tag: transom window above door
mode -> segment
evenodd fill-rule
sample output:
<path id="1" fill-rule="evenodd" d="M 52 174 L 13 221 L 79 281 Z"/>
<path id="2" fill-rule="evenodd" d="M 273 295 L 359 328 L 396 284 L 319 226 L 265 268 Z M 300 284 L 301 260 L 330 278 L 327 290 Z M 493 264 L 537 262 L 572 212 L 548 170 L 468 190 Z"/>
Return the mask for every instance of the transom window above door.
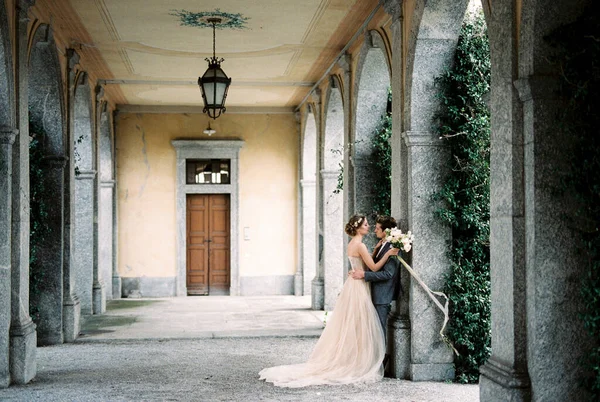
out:
<path id="1" fill-rule="evenodd" d="M 186 159 L 186 184 L 230 184 L 230 159 Z"/>

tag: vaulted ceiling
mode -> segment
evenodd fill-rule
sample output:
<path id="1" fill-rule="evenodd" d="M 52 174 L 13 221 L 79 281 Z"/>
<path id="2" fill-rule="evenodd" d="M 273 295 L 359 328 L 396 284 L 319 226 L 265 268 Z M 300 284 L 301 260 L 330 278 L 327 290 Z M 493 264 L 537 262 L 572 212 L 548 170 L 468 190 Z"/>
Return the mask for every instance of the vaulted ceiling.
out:
<path id="1" fill-rule="evenodd" d="M 227 106 L 250 107 L 292 107 L 298 105 L 377 5 L 377 0 L 166 0 L 38 0 L 41 9 L 51 17 L 58 16 L 68 37 L 69 45 L 96 56 L 87 58 L 96 64 L 97 76 L 116 96 L 115 103 L 135 105 L 171 105 L 202 106 L 202 98 L 196 82 L 208 67 L 205 58 L 212 55 L 212 28 L 199 26 L 205 20 L 197 16 L 216 14 L 222 17 L 225 25 L 216 31 L 216 55 L 225 58 L 221 68 L 233 79 L 227 102 Z"/>

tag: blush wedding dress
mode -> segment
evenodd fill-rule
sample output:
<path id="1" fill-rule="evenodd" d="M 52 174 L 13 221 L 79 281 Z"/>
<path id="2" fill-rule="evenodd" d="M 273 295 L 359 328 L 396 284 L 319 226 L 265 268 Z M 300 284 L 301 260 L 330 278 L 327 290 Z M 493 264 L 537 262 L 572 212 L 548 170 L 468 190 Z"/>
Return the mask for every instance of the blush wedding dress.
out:
<path id="1" fill-rule="evenodd" d="M 371 300 L 370 285 L 363 280 L 356 280 L 348 276 L 338 297 L 335 308 L 307 362 L 299 364 L 278 366 L 263 369 L 259 374 L 260 378 L 272 383 L 276 386 L 295 388 L 313 385 L 330 384 L 343 384 L 379 381 L 383 375 L 383 368 L 382 364 L 386 350 L 383 331 L 376 311 Z M 364 263 L 360 257 L 348 257 L 353 270 L 365 270 Z"/>

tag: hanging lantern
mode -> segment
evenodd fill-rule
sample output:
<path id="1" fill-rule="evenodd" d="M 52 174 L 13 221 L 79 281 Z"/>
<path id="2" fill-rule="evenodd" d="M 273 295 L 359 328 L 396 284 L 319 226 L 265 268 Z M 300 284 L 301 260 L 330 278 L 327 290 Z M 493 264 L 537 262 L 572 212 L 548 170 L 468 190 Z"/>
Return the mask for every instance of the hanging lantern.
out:
<path id="1" fill-rule="evenodd" d="M 231 78 L 228 78 L 224 71 L 222 70 L 220 65 L 224 60 L 223 58 L 219 59 L 216 58 L 215 39 L 215 30 L 216 24 L 221 22 L 221 18 L 209 18 L 208 22 L 213 24 L 213 57 L 205 59 L 210 64 L 203 76 L 198 79 L 198 84 L 202 93 L 204 104 L 203 112 L 208 114 L 211 118 L 215 119 L 226 111 L 225 102 L 228 90 L 231 83 Z"/>

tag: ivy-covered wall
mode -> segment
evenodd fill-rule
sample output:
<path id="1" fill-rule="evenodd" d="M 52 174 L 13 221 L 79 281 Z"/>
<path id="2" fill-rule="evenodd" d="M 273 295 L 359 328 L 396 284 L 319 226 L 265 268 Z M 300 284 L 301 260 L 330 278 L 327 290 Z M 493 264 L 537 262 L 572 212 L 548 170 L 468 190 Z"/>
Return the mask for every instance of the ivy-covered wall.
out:
<path id="1" fill-rule="evenodd" d="M 439 133 L 451 150 L 451 171 L 442 190 L 435 197 L 444 201 L 445 207 L 437 211 L 438 217 L 452 228 L 452 241 L 450 255 L 451 264 L 444 292 L 450 297 L 450 321 L 448 325 L 447 335 L 460 354 L 455 357 L 456 381 L 463 383 L 477 383 L 479 376 L 479 368 L 491 354 L 490 289 L 490 247 L 489 243 L 490 225 L 489 203 L 490 199 L 490 113 L 486 101 L 490 88 L 490 75 L 491 71 L 489 45 L 483 13 L 467 16 L 462 27 L 455 55 L 453 67 L 438 79 L 443 110 L 439 117 Z"/>

